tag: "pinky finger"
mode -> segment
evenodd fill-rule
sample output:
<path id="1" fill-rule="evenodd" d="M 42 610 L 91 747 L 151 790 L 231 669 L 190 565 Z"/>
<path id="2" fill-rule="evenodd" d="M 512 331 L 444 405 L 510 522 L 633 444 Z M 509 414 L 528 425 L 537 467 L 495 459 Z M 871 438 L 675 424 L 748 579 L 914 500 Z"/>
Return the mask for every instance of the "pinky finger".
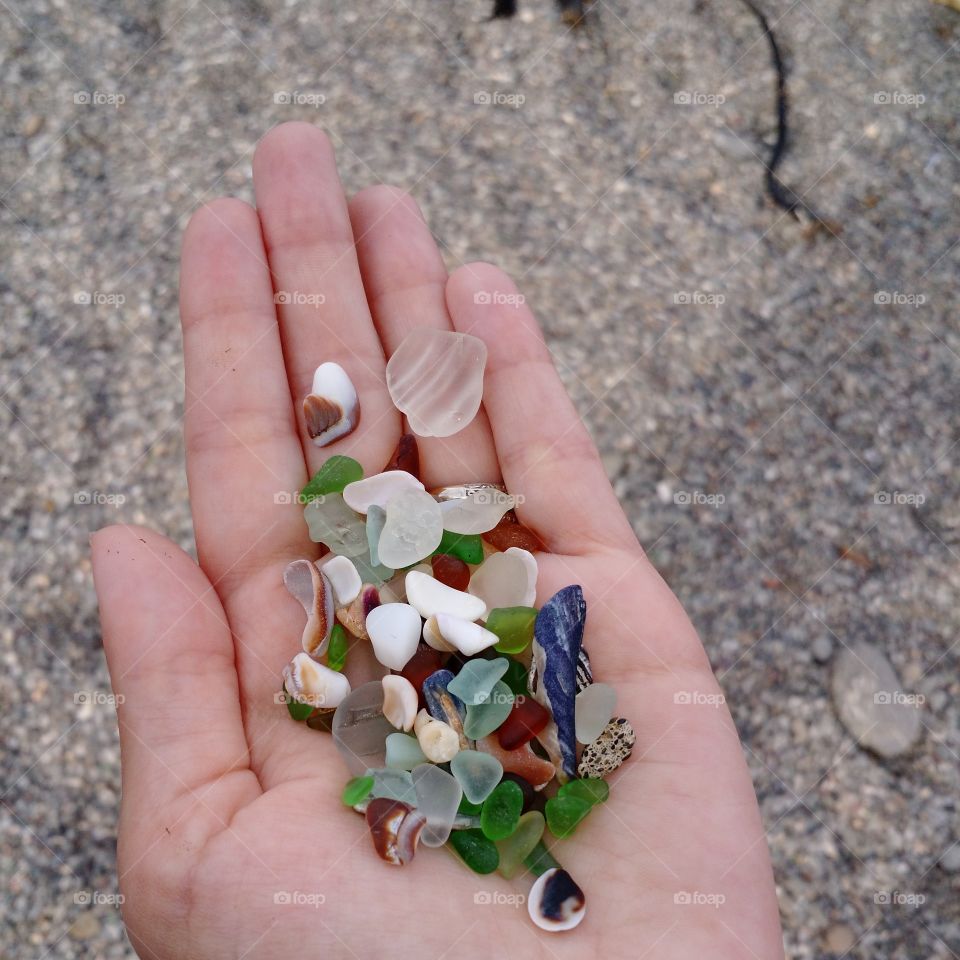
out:
<path id="1" fill-rule="evenodd" d="M 489 418 L 504 480 L 511 493 L 525 497 L 517 512 L 547 541 L 554 553 L 583 553 L 585 544 L 616 548 L 636 548 L 635 536 L 613 492 L 593 442 L 557 374 L 537 321 L 517 293 L 517 287 L 502 270 L 485 263 L 471 263 L 456 270 L 448 280 L 446 291 L 447 305 L 456 330 L 483 338 L 489 350 L 483 403 Z M 490 297 L 492 289 L 503 296 Z"/>

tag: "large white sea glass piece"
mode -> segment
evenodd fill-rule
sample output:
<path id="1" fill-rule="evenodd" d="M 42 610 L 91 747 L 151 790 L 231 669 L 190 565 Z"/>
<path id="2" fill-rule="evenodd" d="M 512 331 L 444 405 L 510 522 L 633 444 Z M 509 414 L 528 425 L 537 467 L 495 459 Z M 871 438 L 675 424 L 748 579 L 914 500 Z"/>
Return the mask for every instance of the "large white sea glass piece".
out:
<path id="1" fill-rule="evenodd" d="M 406 415 L 411 431 L 421 437 L 448 437 L 467 427 L 476 415 L 481 401 L 487 349 L 482 340 L 467 334 L 418 326 L 408 334 L 388 362 L 386 370 L 387 387 L 394 405 Z"/>

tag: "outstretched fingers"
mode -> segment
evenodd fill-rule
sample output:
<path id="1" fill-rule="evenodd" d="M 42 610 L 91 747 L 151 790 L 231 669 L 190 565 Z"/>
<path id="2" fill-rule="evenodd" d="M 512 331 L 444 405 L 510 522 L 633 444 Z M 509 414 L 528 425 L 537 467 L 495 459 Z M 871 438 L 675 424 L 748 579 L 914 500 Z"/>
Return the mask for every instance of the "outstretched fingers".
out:
<path id="1" fill-rule="evenodd" d="M 271 282 L 256 212 L 242 201 L 221 199 L 195 213 L 183 238 L 180 295 L 185 365 L 185 437 L 190 495 L 199 560 L 216 588 L 227 600 L 236 585 L 271 561 L 303 555 L 315 551 L 296 512 L 289 507 L 289 495 L 301 488 L 307 476 L 290 399 L 274 306 Z"/>
<path id="2" fill-rule="evenodd" d="M 559 378 L 537 322 L 510 278 L 503 271 L 482 262 L 459 267 L 449 278 L 446 293 L 447 305 L 456 330 L 483 338 L 489 351 L 484 393 L 484 401 L 505 483 L 510 492 L 525 498 L 517 513 L 543 537 L 553 553 L 584 553 L 591 547 L 637 548 L 637 540 L 613 492 L 593 442 Z"/>

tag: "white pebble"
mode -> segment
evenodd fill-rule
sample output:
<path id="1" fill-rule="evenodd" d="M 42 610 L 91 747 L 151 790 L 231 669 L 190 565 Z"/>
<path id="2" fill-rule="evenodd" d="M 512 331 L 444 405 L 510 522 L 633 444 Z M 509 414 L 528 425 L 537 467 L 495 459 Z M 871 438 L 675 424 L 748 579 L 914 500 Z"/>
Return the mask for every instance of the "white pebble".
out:
<path id="1" fill-rule="evenodd" d="M 362 580 L 354 564 L 348 557 L 335 555 L 331 555 L 317 562 L 318 567 L 330 583 L 333 589 L 336 604 L 337 608 L 349 605 L 358 595 L 362 587 Z"/>
<path id="2" fill-rule="evenodd" d="M 367 616 L 365 625 L 373 646 L 374 654 L 379 662 L 390 669 L 399 671 L 404 667 L 416 651 L 421 635 L 421 617 L 411 605 L 400 603 L 387 603 L 374 608 Z"/>
<path id="3" fill-rule="evenodd" d="M 408 602 L 415 607 L 422 617 L 427 618 L 443 612 L 469 621 L 479 620 L 487 614 L 487 605 L 482 599 L 469 593 L 452 588 L 426 573 L 412 570 L 407 573 L 405 583 Z"/>

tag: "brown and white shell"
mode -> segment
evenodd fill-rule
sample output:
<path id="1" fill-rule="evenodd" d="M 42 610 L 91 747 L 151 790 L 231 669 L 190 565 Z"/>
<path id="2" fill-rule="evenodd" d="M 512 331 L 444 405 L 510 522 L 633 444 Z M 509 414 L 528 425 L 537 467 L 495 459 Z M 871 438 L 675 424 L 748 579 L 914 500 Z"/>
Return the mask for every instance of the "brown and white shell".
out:
<path id="1" fill-rule="evenodd" d="M 283 578 L 284 584 L 293 597 L 301 603 L 307 616 L 307 621 L 301 637 L 303 650 L 312 657 L 319 658 L 326 651 L 334 621 L 334 594 L 330 583 L 311 560 L 302 559 L 293 561 L 285 568 Z"/>
<path id="2" fill-rule="evenodd" d="M 352 432 L 360 421 L 360 406 L 355 387 L 344 369 L 334 362 L 325 362 L 315 370 L 311 391 L 303 401 L 304 417 L 308 433 L 316 446 L 324 446 Z"/>
<path id="3" fill-rule="evenodd" d="M 396 865 L 404 865 L 412 860 L 422 831 L 426 824 L 426 818 L 409 804 L 389 798 L 374 798 L 368 802 L 365 815 L 376 852 L 386 862 Z"/>

